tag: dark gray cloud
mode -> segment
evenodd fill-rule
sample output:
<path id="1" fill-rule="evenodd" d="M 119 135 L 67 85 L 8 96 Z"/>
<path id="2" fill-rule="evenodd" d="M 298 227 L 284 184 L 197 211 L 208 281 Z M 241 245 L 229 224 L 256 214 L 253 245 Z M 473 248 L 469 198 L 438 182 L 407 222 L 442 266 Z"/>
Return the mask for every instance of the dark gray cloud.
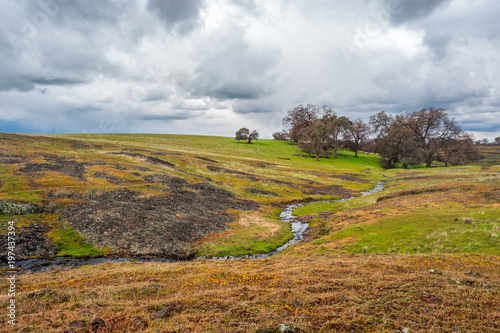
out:
<path id="1" fill-rule="evenodd" d="M 453 37 L 453 34 L 447 31 L 433 30 L 428 30 L 425 35 L 423 39 L 423 44 L 428 46 L 438 58 L 443 59 L 446 55 L 448 46 Z"/>
<path id="2" fill-rule="evenodd" d="M 402 24 L 402 23 L 413 20 L 420 19 L 427 16 L 432 13 L 435 9 L 451 1 L 452 0 L 403 0 L 399 1 L 389 0 L 385 0 L 384 6 L 391 9 L 392 16 L 391 17 L 391 22 L 396 25 Z"/>
<path id="3" fill-rule="evenodd" d="M 213 39 L 211 44 L 204 45 L 203 51 L 205 52 L 204 58 L 197 65 L 194 79 L 192 83 L 192 93 L 196 96 L 207 96 L 222 100 L 231 99 L 239 99 L 248 100 L 257 99 L 272 93 L 277 89 L 275 85 L 277 78 L 274 68 L 279 62 L 281 56 L 280 51 L 272 48 L 252 45 L 245 39 L 244 32 L 235 25 L 232 30 L 226 32 Z"/>
<path id="4" fill-rule="evenodd" d="M 81 79 L 73 78 L 68 78 L 60 77 L 56 78 L 50 77 L 32 77 L 28 80 L 35 84 L 44 85 L 64 86 L 68 86 L 80 84 L 87 83 L 87 81 Z"/>
<path id="5" fill-rule="evenodd" d="M 164 24 L 168 30 L 171 30 L 183 35 L 187 34 L 197 27 L 199 23 L 201 10 L 205 4 L 205 0 L 149 0 L 147 7 L 151 12 L 155 13 Z"/>
<path id="6" fill-rule="evenodd" d="M 153 115 L 149 114 L 143 115 L 139 115 L 133 118 L 135 119 L 147 121 L 169 121 L 180 120 L 184 120 L 198 116 L 196 115 L 198 114 L 189 113 L 185 112 L 181 113 L 178 112 L 174 114 L 159 114 Z"/>

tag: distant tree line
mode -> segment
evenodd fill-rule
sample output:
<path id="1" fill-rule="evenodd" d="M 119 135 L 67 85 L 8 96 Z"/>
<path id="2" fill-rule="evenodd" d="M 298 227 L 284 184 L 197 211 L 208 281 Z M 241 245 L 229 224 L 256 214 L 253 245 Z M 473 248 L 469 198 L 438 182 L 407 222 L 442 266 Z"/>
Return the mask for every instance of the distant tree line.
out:
<path id="1" fill-rule="evenodd" d="M 488 145 L 493 146 L 500 145 L 500 137 L 497 137 L 491 142 L 486 138 L 480 140 L 476 140 L 475 143 L 476 145 L 481 146 Z"/>
<path id="2" fill-rule="evenodd" d="M 332 152 L 333 158 L 337 158 L 337 152 L 342 149 L 350 149 L 358 158 L 358 151 L 372 152 L 380 154 L 382 165 L 387 168 L 395 167 L 398 162 L 405 168 L 411 165 L 425 164 L 429 168 L 434 161 L 439 161 L 447 165 L 462 165 L 482 157 L 474 143 L 472 135 L 463 131 L 447 114 L 443 109 L 430 108 L 394 116 L 382 111 L 371 116 L 367 124 L 360 119 L 352 120 L 345 116 L 338 115 L 330 108 L 326 106 L 319 107 L 315 105 L 309 104 L 305 106 L 301 105 L 289 111 L 283 122 L 284 130 L 273 134 L 274 139 L 287 141 L 297 145 L 301 152 L 319 161 L 320 157 L 329 158 Z"/>

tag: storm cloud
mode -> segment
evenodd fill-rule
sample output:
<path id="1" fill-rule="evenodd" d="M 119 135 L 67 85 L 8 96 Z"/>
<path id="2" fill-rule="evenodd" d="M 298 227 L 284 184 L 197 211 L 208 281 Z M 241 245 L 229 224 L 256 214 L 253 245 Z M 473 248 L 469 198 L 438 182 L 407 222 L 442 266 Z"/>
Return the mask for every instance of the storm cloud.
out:
<path id="1" fill-rule="evenodd" d="M 240 127 L 253 127 L 266 137 L 281 129 L 281 120 L 288 110 L 300 104 L 327 104 L 340 114 L 367 120 L 371 114 L 383 110 L 392 113 L 406 112 L 432 106 L 444 108 L 466 130 L 473 132 L 477 138 L 493 138 L 500 135 L 500 90 L 498 74 L 500 70 L 500 27 L 497 16 L 500 11 L 500 3 L 486 0 L 469 1 L 463 0 L 355 0 L 351 1 L 303 0 L 279 1 L 134 0 L 128 1 L 6 0 L 0 3 L 0 131 L 53 133 L 76 132 L 141 132 L 206 134 L 231 136 Z"/>

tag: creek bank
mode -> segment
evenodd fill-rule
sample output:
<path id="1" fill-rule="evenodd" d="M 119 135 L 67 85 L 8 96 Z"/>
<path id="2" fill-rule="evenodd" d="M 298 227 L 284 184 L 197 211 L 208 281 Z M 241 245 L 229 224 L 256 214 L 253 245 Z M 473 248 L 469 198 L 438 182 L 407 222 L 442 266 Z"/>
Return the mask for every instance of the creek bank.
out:
<path id="1" fill-rule="evenodd" d="M 105 263 L 115 263 L 135 261 L 144 262 L 174 262 L 183 260 L 154 256 L 133 256 L 121 257 L 114 255 L 104 257 L 94 258 L 55 257 L 47 259 L 29 259 L 16 261 L 16 266 L 19 271 L 24 272 L 43 271 L 49 268 L 58 267 L 62 267 L 73 268 L 85 265 L 91 265 Z M 281 252 L 288 247 L 303 240 L 309 231 L 309 224 L 301 222 L 292 213 L 294 209 L 307 205 L 318 203 L 331 202 L 344 202 L 356 198 L 356 196 L 346 198 L 337 200 L 326 200 L 292 204 L 287 206 L 280 214 L 280 220 L 291 223 L 292 231 L 294 238 L 273 251 L 267 253 L 261 254 L 248 255 L 239 257 L 228 256 L 222 257 L 210 257 L 212 258 L 203 257 L 197 259 L 222 260 L 253 259 L 266 258 Z M 384 188 L 383 181 L 379 181 L 372 190 L 361 192 L 361 196 L 377 193 Z M 0 266 L 5 268 L 5 263 L 1 263 Z M 191 259 L 183 259 L 186 261 Z"/>

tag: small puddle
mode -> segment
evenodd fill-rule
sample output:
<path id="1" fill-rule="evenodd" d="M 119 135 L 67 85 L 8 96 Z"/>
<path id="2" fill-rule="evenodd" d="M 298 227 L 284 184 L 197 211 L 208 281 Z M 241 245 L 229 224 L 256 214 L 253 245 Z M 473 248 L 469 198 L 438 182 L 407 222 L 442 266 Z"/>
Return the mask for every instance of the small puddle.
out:
<path id="1" fill-rule="evenodd" d="M 43 271 L 50 267 L 77 267 L 87 265 L 92 265 L 106 263 L 115 263 L 135 261 L 146 262 L 175 262 L 176 260 L 154 258 L 150 258 L 138 256 L 130 258 L 110 258 L 106 257 L 98 258 L 83 258 L 61 257 L 56 257 L 48 259 L 29 259 L 16 261 L 16 268 L 22 272 L 35 271 Z M 351 197 L 338 200 L 328 200 L 294 204 L 290 205 L 281 212 L 280 217 L 281 221 L 290 222 L 294 238 L 273 251 L 263 254 L 246 255 L 239 257 L 227 256 L 223 257 L 199 258 L 199 259 L 222 260 L 253 259 L 266 258 L 281 252 L 291 245 L 302 241 L 309 231 L 309 224 L 298 221 L 292 213 L 294 209 L 307 205 L 318 203 L 324 203 L 343 202 L 351 200 L 357 197 Z M 363 196 L 379 192 L 384 188 L 382 180 L 376 184 L 374 188 L 370 190 L 361 192 L 361 196 Z M 6 264 L 2 263 L 0 267 L 6 267 Z"/>

